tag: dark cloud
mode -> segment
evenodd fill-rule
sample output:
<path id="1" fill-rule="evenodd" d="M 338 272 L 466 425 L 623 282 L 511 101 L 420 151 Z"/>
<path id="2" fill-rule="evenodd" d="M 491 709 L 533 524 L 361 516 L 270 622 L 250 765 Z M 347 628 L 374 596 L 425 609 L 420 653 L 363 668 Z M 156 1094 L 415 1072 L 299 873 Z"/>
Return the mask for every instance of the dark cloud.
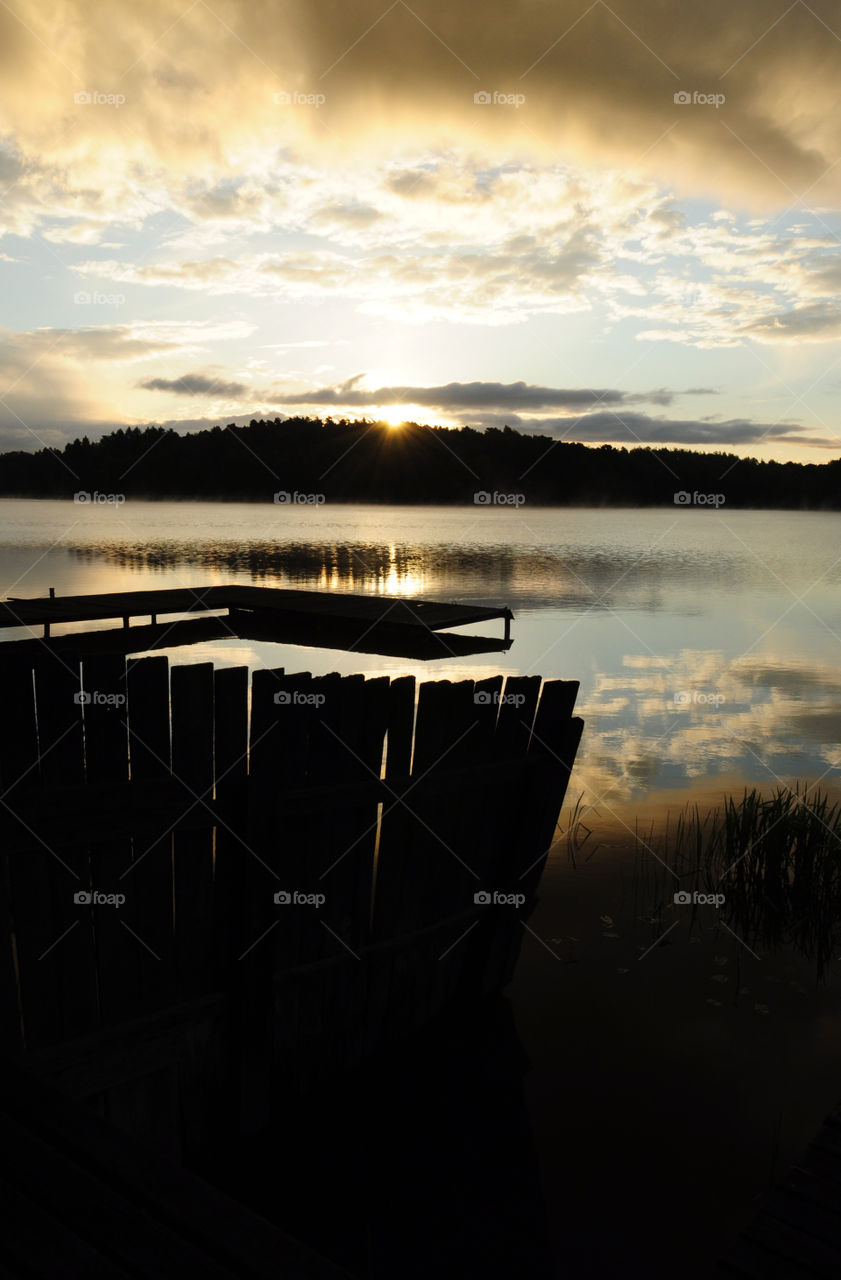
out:
<path id="1" fill-rule="evenodd" d="M 589 7 L 580 0 L 424 0 L 423 6 L 379 0 L 287 0 L 279 17 L 277 6 L 230 0 L 222 15 L 201 3 L 175 15 L 165 0 L 137 0 L 114 24 L 111 0 L 67 0 L 61 7 L 60 38 L 49 7 L 24 0 L 0 9 L 0 44 L 5 62 L 0 135 L 21 137 L 25 147 L 51 147 L 66 134 L 75 91 L 119 89 L 126 99 L 118 111 L 88 109 L 78 120 L 93 144 L 132 136 L 126 162 L 134 164 L 142 147 L 146 158 L 192 174 L 226 162 L 255 143 L 351 151 L 381 144 L 393 154 L 394 138 L 428 147 L 465 136 L 478 149 L 531 148 L 540 154 L 640 166 L 700 191 L 741 191 L 788 202 L 811 188 L 810 201 L 838 191 L 841 170 L 829 171 L 841 148 L 841 119 L 834 108 L 841 60 L 841 19 L 836 0 L 769 6 L 767 0 L 657 0 L 597 0 Z M 277 92 L 323 96 L 322 105 L 277 105 Z M 419 188 L 396 173 L 391 188 L 411 198 Z M 706 101 L 709 94 L 725 95 L 718 108 Z M 62 57 L 49 55 L 59 38 Z M 475 103 L 477 91 L 492 97 Z"/>
<path id="2" fill-rule="evenodd" d="M 643 413 L 622 411 L 617 413 L 595 412 L 578 418 L 530 419 L 507 419 L 509 425 L 523 431 L 537 431 L 570 441 L 600 443 L 605 442 L 629 446 L 644 444 L 700 445 L 708 447 L 729 447 L 735 445 L 784 442 L 831 446 L 831 440 L 802 439 L 797 433 L 797 424 L 755 422 L 748 419 L 733 419 L 718 421 L 655 418 Z M 836 448 L 841 448 L 841 436 L 834 443 Z"/>
<path id="3" fill-rule="evenodd" d="M 675 394 L 663 388 L 639 394 L 612 389 L 562 389 L 527 384 L 522 381 L 506 384 L 486 381 L 454 382 L 437 386 L 389 386 L 363 390 L 356 385 L 364 375 L 359 374 L 343 383 L 306 392 L 293 392 L 270 396 L 271 403 L 282 404 L 360 407 L 406 403 L 452 412 L 473 408 L 532 410 L 551 408 L 587 409 L 599 404 L 618 404 L 651 403 L 666 405 L 673 401 Z"/>
<path id="4" fill-rule="evenodd" d="M 154 378 L 140 382 L 138 386 L 147 390 L 164 391 L 185 396 L 206 395 L 232 397 L 242 397 L 249 393 L 249 387 L 242 382 L 228 381 L 199 373 L 188 373 L 178 378 L 169 379 L 163 378 Z"/>

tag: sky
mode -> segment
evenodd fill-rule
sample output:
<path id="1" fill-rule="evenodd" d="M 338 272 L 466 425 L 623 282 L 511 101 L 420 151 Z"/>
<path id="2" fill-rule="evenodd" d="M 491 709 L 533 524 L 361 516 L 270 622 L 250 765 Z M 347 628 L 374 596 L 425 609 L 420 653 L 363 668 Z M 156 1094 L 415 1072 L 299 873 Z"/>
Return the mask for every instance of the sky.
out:
<path id="1" fill-rule="evenodd" d="M 756 457 L 826 462 L 841 453 L 841 10 L 824 0 L 616 0 L 483 0 L 367 0 L 137 1 L 16 0 L 0 9 L 0 448 L 33 450 L 126 425 L 167 424 L 179 430 L 295 414 L 519 428 L 566 440 L 719 449 Z"/>

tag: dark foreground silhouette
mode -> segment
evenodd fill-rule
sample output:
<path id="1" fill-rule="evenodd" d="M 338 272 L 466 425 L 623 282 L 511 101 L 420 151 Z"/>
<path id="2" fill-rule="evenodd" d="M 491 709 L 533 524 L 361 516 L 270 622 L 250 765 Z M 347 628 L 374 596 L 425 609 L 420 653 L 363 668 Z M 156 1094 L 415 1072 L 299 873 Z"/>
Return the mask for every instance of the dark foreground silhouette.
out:
<path id="1" fill-rule="evenodd" d="M 371 1280 L 441 1277 L 542 1280 L 567 1273 L 560 1260 L 551 1258 L 544 1199 L 522 1084 L 530 1065 L 519 1041 L 508 1002 L 503 999 L 455 1021 L 301 1099 L 290 1096 L 277 1123 L 241 1142 L 212 1174 L 228 1192 L 353 1274 Z"/>
<path id="2" fill-rule="evenodd" d="M 383 423 L 292 418 L 198 431 L 183 436 L 163 427 L 117 429 L 94 442 L 77 439 L 62 449 L 0 454 L 0 494 L 8 496 L 71 497 L 78 494 L 162 498 L 238 499 L 291 502 L 469 503 L 479 505 L 707 505 L 745 507 L 838 509 L 841 504 L 841 459 L 819 464 L 783 463 L 681 449 L 595 447 L 512 430 L 433 427 L 405 424 L 397 430 Z"/>

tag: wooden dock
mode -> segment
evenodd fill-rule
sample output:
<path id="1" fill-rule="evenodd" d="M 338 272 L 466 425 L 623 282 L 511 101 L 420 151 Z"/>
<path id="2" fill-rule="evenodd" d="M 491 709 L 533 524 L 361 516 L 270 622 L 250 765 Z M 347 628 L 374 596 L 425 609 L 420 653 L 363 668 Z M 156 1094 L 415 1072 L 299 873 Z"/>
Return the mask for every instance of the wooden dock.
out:
<path id="1" fill-rule="evenodd" d="M 781 1184 L 766 1192 L 758 1203 L 756 1214 L 718 1265 L 720 1273 L 749 1280 L 836 1280 L 841 1274 L 841 1109 L 840 1105 L 827 1119 L 817 1137 Z"/>
<path id="2" fill-rule="evenodd" d="M 7 668 L 3 713 L 14 730 L 0 736 L 0 1030 L 27 1066 L 177 1158 L 204 1150 L 225 1126 L 246 1132 L 280 1104 L 430 1024 L 447 1008 L 484 1000 L 508 984 L 552 839 L 583 724 L 572 715 L 578 683 L 526 677 L 416 683 L 413 678 L 287 675 L 281 670 L 214 669 L 212 663 L 170 666 L 166 657 L 103 655 L 71 664 L 47 658 L 33 669 Z M 510 895 L 488 904 L 478 891 Z"/>
<path id="3" fill-rule="evenodd" d="M 62 647 L 91 652 L 136 652 L 155 647 L 172 630 L 173 622 L 161 623 L 161 618 L 187 614 L 218 615 L 215 623 L 206 615 L 197 628 L 196 621 L 178 624 L 183 644 L 191 633 L 198 638 L 232 636 L 409 656 L 438 657 L 509 648 L 512 613 L 508 607 L 471 605 L 329 591 L 304 591 L 233 584 L 192 588 L 173 588 L 76 596 L 11 599 L 0 602 L 0 629 L 43 628 L 43 638 L 50 639 L 53 626 L 114 620 L 121 628 L 61 638 Z M 452 634 L 448 630 L 494 620 L 504 621 L 504 637 L 499 639 Z M 19 653 L 21 642 L 33 651 L 33 641 L 6 641 L 1 652 L 11 657 L 10 643 Z M 125 635 L 120 632 L 133 631 L 132 620 L 149 618 L 140 635 Z"/>

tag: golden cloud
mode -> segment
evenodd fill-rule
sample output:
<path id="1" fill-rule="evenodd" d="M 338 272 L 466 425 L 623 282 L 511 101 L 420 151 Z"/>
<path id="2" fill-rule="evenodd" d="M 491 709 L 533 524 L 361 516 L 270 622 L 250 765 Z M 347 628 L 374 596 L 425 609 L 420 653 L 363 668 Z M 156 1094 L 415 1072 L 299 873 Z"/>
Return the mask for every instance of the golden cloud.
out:
<path id="1" fill-rule="evenodd" d="M 0 44 L 4 90 L 0 128 L 25 156 L 66 177 L 87 213 L 91 204 L 109 205 L 145 185 L 145 200 L 154 207 L 158 183 L 224 173 L 271 175 L 288 157 L 393 154 L 396 147 L 470 147 L 493 157 L 514 153 L 633 169 L 682 188 L 770 205 L 823 204 L 838 197 L 841 166 L 831 169 L 841 151 L 841 18 L 834 2 L 813 0 L 773 14 L 763 0 L 660 3 L 629 0 L 604 3 L 487 0 L 483 5 L 440 0 L 384 5 L 382 0 L 294 0 L 282 6 L 200 0 L 187 9 L 171 0 L 145 0 L 118 8 L 108 0 L 70 0 L 45 7 L 31 1 L 0 12 Z M 412 181 L 395 175 L 394 190 L 411 198 Z"/>

